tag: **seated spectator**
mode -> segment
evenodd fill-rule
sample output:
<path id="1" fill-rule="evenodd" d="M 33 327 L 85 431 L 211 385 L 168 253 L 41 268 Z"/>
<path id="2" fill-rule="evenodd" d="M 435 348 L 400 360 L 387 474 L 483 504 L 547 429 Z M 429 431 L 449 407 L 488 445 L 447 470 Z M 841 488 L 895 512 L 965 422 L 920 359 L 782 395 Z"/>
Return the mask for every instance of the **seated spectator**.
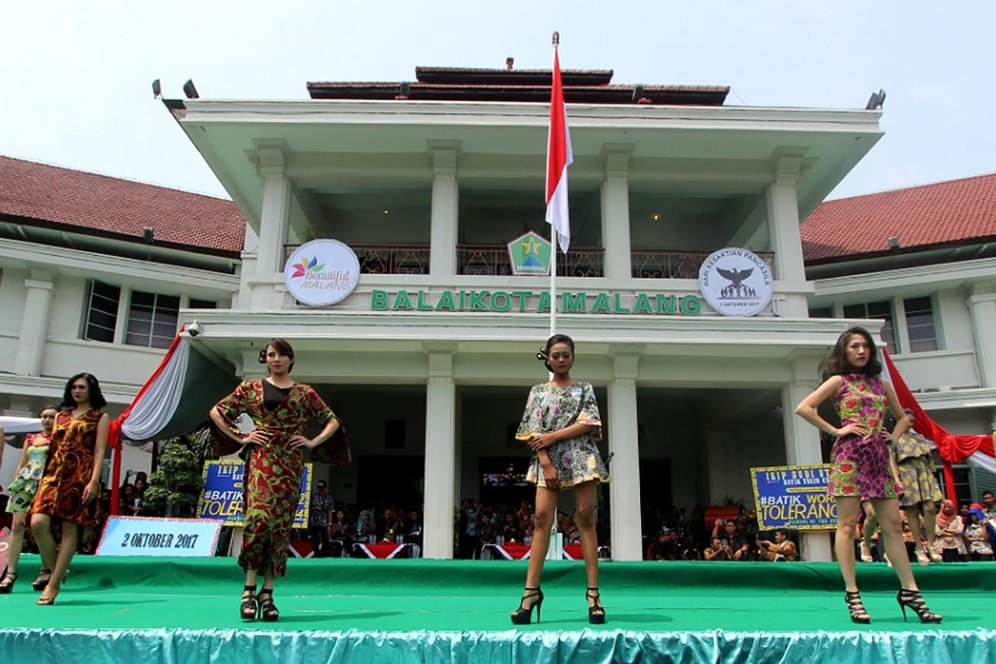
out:
<path id="1" fill-rule="evenodd" d="M 964 538 L 967 544 L 968 555 L 972 561 L 993 561 L 993 550 L 989 541 L 989 534 L 986 529 L 985 522 L 985 513 L 981 510 L 976 508 L 969 510 L 967 521 L 964 531 Z"/>
<path id="2" fill-rule="evenodd" d="M 738 531 L 738 525 L 732 520 L 727 520 L 717 519 L 713 529 L 713 538 L 719 537 L 723 541 L 730 553 L 730 558 L 734 560 L 749 560 L 751 553 L 751 547 L 742 531 Z"/>
<path id="3" fill-rule="evenodd" d="M 648 558 L 651 560 L 679 560 L 677 545 L 678 534 L 668 526 L 662 527 L 657 540 L 650 547 Z"/>
<path id="4" fill-rule="evenodd" d="M 954 503 L 950 500 L 943 500 L 941 509 L 936 518 L 936 535 L 935 546 L 945 562 L 959 562 L 967 552 L 962 538 L 963 528 L 963 522 L 956 510 Z"/>
<path id="5" fill-rule="evenodd" d="M 777 529 L 774 534 L 774 542 L 763 540 L 758 540 L 759 554 L 763 560 L 774 561 L 798 561 L 798 555 L 796 545 L 789 538 L 788 532 L 783 529 Z"/>
<path id="6" fill-rule="evenodd" d="M 708 561 L 719 560 L 732 560 L 732 558 L 729 547 L 721 537 L 713 537 L 711 546 L 706 548 L 703 553 L 703 558 Z"/>

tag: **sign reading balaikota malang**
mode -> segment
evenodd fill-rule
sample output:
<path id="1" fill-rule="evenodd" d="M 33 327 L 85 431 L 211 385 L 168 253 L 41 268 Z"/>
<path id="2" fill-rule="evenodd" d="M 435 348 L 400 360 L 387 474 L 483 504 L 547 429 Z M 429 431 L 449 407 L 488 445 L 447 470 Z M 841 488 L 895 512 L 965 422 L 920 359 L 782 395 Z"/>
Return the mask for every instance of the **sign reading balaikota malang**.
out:
<path id="1" fill-rule="evenodd" d="M 418 291 L 399 290 L 395 291 L 373 290 L 371 294 L 371 311 L 493 312 L 543 313 L 550 311 L 551 299 L 549 291 L 462 290 Z M 629 294 L 603 292 L 591 293 L 565 291 L 560 294 L 558 311 L 565 313 L 668 315 L 695 316 L 702 312 L 702 300 L 698 295 L 690 294 L 643 293 Z"/>

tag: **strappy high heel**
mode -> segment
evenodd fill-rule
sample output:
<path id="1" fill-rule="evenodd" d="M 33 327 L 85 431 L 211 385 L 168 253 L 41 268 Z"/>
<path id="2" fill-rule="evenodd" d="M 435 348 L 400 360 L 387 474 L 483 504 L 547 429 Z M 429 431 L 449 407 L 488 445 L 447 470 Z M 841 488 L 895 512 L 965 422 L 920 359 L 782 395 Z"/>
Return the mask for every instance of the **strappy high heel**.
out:
<path id="1" fill-rule="evenodd" d="M 536 608 L 537 616 L 537 623 L 540 623 L 540 615 L 541 607 L 544 597 L 542 590 L 538 587 L 532 588 L 526 587 L 520 602 L 519 608 L 511 613 L 511 620 L 514 625 L 527 625 L 531 623 L 531 616 L 533 608 Z M 526 601 L 533 599 L 528 608 L 526 608 Z"/>
<path id="2" fill-rule="evenodd" d="M 850 614 L 850 618 L 852 622 L 860 624 L 869 624 L 871 621 L 871 617 L 866 610 L 863 604 L 859 591 L 845 591 L 845 600 Z"/>
<path id="3" fill-rule="evenodd" d="M 860 544 L 860 559 L 864 562 L 868 563 L 872 563 L 874 560 L 869 544 L 863 540 L 862 540 Z"/>
<path id="4" fill-rule="evenodd" d="M 32 582 L 32 586 L 35 591 L 43 591 L 47 585 L 51 577 L 52 569 L 44 568 L 39 573 L 35 580 Z"/>
<path id="5" fill-rule="evenodd" d="M 17 576 L 16 572 L 10 572 L 9 570 L 0 582 L 0 594 L 10 594 L 15 584 Z"/>
<path id="6" fill-rule="evenodd" d="M 589 605 L 588 614 L 588 619 L 590 624 L 604 624 L 606 621 L 606 615 L 605 610 L 600 601 L 600 594 L 597 587 L 592 588 L 588 587 L 586 593 L 586 600 L 593 600 L 593 604 Z"/>
<path id="7" fill-rule="evenodd" d="M 927 606 L 922 596 L 918 590 L 913 590 L 901 589 L 897 595 L 897 601 L 901 608 L 905 623 L 907 619 L 906 610 L 907 606 L 916 613 L 921 623 L 941 623 L 943 618 L 940 614 L 932 613 Z"/>
<path id="8" fill-rule="evenodd" d="M 255 585 L 246 585 L 243 592 L 240 607 L 240 616 L 243 621 L 252 621 L 256 619 L 258 611 L 258 605 L 256 597 L 256 589 Z"/>
<path id="9" fill-rule="evenodd" d="M 45 589 L 40 597 L 36 600 L 36 605 L 41 606 L 50 606 L 55 604 L 56 598 L 58 594 L 58 590 L 55 595 L 50 596 L 46 596 L 45 593 L 49 592 L 49 588 L 47 585 Z"/>
<path id="10" fill-rule="evenodd" d="M 259 610 L 260 614 L 264 622 L 274 622 L 278 620 L 279 616 L 279 612 L 273 600 L 273 589 L 263 587 L 258 594 Z"/>

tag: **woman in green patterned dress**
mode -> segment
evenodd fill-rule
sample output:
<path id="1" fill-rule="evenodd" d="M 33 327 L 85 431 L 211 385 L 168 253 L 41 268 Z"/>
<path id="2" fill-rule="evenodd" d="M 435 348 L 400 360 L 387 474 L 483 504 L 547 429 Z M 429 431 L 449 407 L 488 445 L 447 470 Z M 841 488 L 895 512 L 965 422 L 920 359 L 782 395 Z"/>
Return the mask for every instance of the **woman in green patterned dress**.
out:
<path id="1" fill-rule="evenodd" d="M 221 400 L 210 412 L 211 420 L 223 434 L 232 440 L 250 447 L 244 475 L 244 540 L 238 564 L 247 572 L 240 608 L 242 620 L 253 620 L 259 615 L 265 621 L 276 621 L 279 614 L 273 600 L 274 577 L 285 576 L 291 530 L 299 499 L 305 449 L 313 449 L 332 437 L 340 427 L 341 422 L 312 387 L 292 380 L 290 373 L 294 365 L 294 351 L 285 339 L 272 339 L 260 353 L 260 363 L 267 364 L 268 378 L 243 381 L 232 394 Z M 254 430 L 243 436 L 236 421 L 243 412 L 252 419 Z M 310 418 L 318 420 L 323 428 L 315 438 L 306 437 Z M 257 577 L 261 573 L 264 579 L 262 588 L 256 596 Z"/>
<path id="2" fill-rule="evenodd" d="M 600 624 L 605 622 L 605 611 L 599 599 L 597 544 L 595 524 L 596 484 L 610 479 L 596 446 L 596 439 L 600 437 L 601 420 L 591 383 L 573 380 L 569 374 L 574 362 L 574 341 L 566 335 L 552 335 L 537 356 L 554 375 L 549 382 L 532 386 L 516 438 L 528 444 L 535 453 L 526 476 L 527 481 L 536 485 L 535 527 L 524 592 L 518 609 L 511 614 L 512 624 L 530 624 L 533 606 L 539 619 L 543 596 L 540 586 L 540 579 L 549 544 L 551 525 L 556 512 L 561 489 L 574 489 L 576 503 L 576 519 L 585 563 L 588 588 L 586 594 L 589 610 L 589 623 Z"/>
<path id="3" fill-rule="evenodd" d="M 8 487 L 10 497 L 6 511 L 13 513 L 6 574 L 0 583 L 0 595 L 12 592 L 17 576 L 17 568 L 27 525 L 26 517 L 33 503 L 44 468 L 50 446 L 52 433 L 57 411 L 56 407 L 45 407 L 40 413 L 43 431 L 25 436 L 21 457 L 15 472 L 15 478 Z M 55 561 L 47 560 L 43 563 L 41 579 L 50 574 Z M 0 446 L 4 442 L 0 438 Z"/>

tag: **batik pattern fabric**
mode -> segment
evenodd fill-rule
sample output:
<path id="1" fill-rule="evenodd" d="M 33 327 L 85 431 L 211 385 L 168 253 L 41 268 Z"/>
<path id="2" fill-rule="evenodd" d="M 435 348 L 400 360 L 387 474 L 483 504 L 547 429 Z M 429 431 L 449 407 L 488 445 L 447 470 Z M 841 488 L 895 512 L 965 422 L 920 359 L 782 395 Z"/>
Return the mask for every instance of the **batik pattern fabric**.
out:
<path id="1" fill-rule="evenodd" d="M 831 497 L 857 497 L 863 500 L 874 498 L 899 498 L 902 489 L 898 483 L 884 424 L 888 401 L 884 385 L 879 377 L 871 377 L 860 374 L 842 375 L 841 387 L 834 400 L 842 425 L 858 424 L 867 429 L 867 436 L 849 435 L 837 439 L 832 449 L 828 492 Z"/>
<path id="2" fill-rule="evenodd" d="M 28 434 L 24 442 L 26 458 L 25 464 L 19 471 L 8 487 L 9 500 L 6 511 L 11 513 L 28 511 L 31 507 L 37 493 L 38 486 L 43 475 L 51 441 L 44 433 Z"/>
<path id="3" fill-rule="evenodd" d="M 897 468 L 903 493 L 900 499 L 900 507 L 909 508 L 925 502 L 940 502 L 943 498 L 934 470 L 930 445 L 922 436 L 912 432 L 906 432 L 895 441 Z"/>
<path id="4" fill-rule="evenodd" d="M 98 424 L 105 411 L 98 409 L 91 409 L 75 417 L 70 410 L 62 410 L 56 416 L 51 439 L 50 450 L 32 507 L 32 513 L 44 514 L 56 519 L 84 525 L 97 525 L 97 510 L 83 502 L 84 490 L 91 480 L 94 466 Z"/>
<path id="5" fill-rule="evenodd" d="M 251 418 L 255 428 L 272 434 L 267 444 L 251 445 L 244 475 L 244 517 L 243 548 L 238 562 L 242 568 L 264 574 L 285 575 L 291 531 L 300 496 L 300 488 L 306 448 L 291 449 L 289 440 L 296 435 L 306 436 L 309 422 L 313 418 L 323 426 L 336 416 L 312 387 L 296 382 L 281 404 L 272 410 L 265 407 L 263 380 L 243 381 L 233 393 L 221 400 L 216 407 L 233 433 L 241 435 L 236 421 L 243 412 Z"/>
<path id="6" fill-rule="evenodd" d="M 576 382 L 566 386 L 539 384 L 532 387 L 516 436 L 517 440 L 527 442 L 533 435 L 558 431 L 576 423 L 586 424 L 597 428 L 575 437 L 559 441 L 546 449 L 552 464 L 558 474 L 562 488 L 569 488 L 588 481 L 609 482 L 610 476 L 596 445 L 601 438 L 601 420 L 593 388 L 589 382 Z M 538 456 L 533 454 L 525 480 L 539 486 L 546 486 Z"/>

